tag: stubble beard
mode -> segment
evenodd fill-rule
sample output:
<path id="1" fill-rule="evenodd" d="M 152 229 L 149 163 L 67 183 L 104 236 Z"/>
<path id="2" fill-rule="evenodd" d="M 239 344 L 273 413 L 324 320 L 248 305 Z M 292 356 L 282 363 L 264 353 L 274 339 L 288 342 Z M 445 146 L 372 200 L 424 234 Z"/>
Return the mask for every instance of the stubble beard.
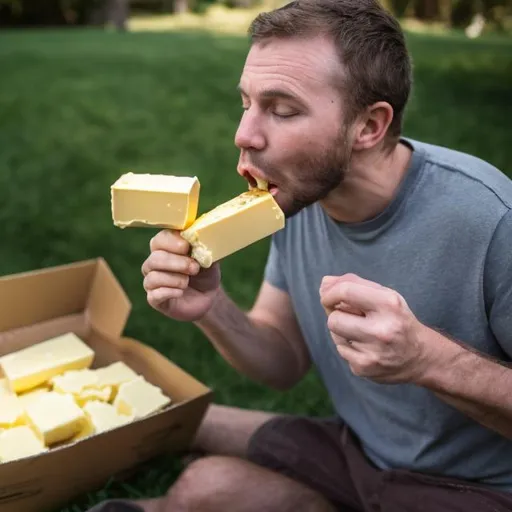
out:
<path id="1" fill-rule="evenodd" d="M 290 181 L 288 191 L 282 191 L 291 195 L 283 199 L 282 207 L 286 218 L 291 218 L 305 208 L 327 197 L 332 191 L 340 186 L 346 177 L 349 168 L 351 157 L 351 151 L 348 140 L 347 129 L 343 129 L 333 143 L 316 154 L 304 156 L 301 163 L 295 165 L 296 171 L 294 176 L 298 177 L 294 181 Z"/>

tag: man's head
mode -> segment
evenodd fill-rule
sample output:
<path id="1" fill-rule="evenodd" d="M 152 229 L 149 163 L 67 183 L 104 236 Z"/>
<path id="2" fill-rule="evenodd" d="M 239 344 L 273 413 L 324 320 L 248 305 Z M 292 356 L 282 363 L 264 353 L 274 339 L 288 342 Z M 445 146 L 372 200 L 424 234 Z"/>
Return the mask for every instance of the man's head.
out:
<path id="1" fill-rule="evenodd" d="M 401 132 L 402 116 L 408 98 L 411 82 L 410 63 L 401 29 L 397 21 L 374 0 L 298 0 L 272 12 L 260 14 L 253 22 L 249 30 L 252 43 L 241 78 L 240 87 L 245 111 L 234 141 L 241 150 L 238 172 L 250 179 L 250 175 L 267 179 L 278 202 L 289 217 L 302 208 L 324 198 L 342 183 L 354 152 L 395 145 Z"/>

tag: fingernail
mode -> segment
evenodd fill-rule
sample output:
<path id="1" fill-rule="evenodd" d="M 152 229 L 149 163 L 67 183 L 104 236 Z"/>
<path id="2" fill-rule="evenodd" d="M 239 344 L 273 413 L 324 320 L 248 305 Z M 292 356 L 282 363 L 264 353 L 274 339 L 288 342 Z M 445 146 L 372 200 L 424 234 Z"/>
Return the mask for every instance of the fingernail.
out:
<path id="1" fill-rule="evenodd" d="M 195 275 L 200 271 L 199 266 L 197 262 L 191 262 L 189 266 L 189 270 L 190 274 Z"/>

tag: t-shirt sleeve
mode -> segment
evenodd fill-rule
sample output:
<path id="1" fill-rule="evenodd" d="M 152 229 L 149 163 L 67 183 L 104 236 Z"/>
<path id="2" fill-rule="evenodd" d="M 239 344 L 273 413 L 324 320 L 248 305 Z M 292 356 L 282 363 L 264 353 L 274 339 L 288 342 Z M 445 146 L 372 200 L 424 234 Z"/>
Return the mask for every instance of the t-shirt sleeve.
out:
<path id="1" fill-rule="evenodd" d="M 493 237 L 489 246 L 484 275 L 484 290 L 490 326 L 493 333 L 501 347 L 508 355 L 512 357 L 512 233 L 512 210 L 509 210 L 502 218 L 496 229 Z"/>
<path id="2" fill-rule="evenodd" d="M 285 273 L 283 271 L 283 261 L 282 250 L 280 246 L 281 242 L 276 235 L 272 235 L 270 248 L 264 272 L 264 280 L 276 287 L 286 292 L 288 291 Z"/>

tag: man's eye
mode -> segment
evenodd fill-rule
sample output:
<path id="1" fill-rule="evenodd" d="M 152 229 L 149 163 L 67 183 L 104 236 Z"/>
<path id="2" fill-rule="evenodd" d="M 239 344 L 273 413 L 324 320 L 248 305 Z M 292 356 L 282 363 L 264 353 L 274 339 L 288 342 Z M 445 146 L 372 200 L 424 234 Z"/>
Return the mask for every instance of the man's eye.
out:
<path id="1" fill-rule="evenodd" d="M 297 115 L 297 112 L 293 110 L 285 109 L 277 109 L 273 111 L 273 115 L 274 115 L 281 118 L 288 118 Z"/>

